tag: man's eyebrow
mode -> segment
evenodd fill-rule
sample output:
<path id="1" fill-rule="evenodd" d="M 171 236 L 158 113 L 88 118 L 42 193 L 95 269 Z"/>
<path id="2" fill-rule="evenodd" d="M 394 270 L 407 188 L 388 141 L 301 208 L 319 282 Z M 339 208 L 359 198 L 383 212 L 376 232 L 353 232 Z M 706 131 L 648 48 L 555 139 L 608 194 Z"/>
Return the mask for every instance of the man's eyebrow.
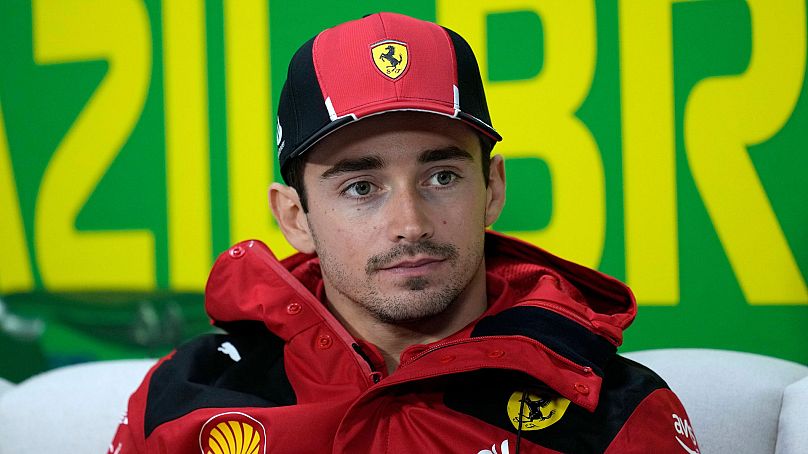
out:
<path id="1" fill-rule="evenodd" d="M 443 148 L 424 150 L 419 156 L 418 161 L 421 163 L 427 163 L 446 160 L 460 160 L 473 161 L 472 155 L 467 151 L 455 146 L 448 146 Z"/>
<path id="2" fill-rule="evenodd" d="M 321 180 L 329 179 L 344 173 L 368 170 L 383 168 L 385 164 L 382 158 L 378 156 L 371 155 L 357 158 L 348 158 L 341 160 L 324 172 L 320 177 Z"/>

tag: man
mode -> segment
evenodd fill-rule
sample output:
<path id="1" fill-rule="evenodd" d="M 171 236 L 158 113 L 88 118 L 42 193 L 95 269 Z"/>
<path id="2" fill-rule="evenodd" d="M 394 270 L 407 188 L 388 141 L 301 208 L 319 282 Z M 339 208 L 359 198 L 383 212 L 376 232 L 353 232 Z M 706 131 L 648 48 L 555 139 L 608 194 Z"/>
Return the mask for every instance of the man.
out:
<path id="1" fill-rule="evenodd" d="M 279 105 L 278 132 L 279 162 L 286 185 L 272 184 L 269 194 L 273 213 L 287 240 L 301 252 L 279 263 L 261 242 L 252 239 L 234 246 L 216 261 L 206 288 L 206 309 L 216 325 L 228 333 L 195 339 L 156 365 L 130 400 L 128 413 L 110 449 L 122 452 L 217 453 L 425 453 L 698 452 L 694 439 L 675 432 L 677 418 L 688 418 L 677 398 L 653 372 L 614 353 L 637 309 L 630 291 L 616 280 L 561 259 L 515 239 L 484 230 L 498 218 L 506 198 L 503 157 L 489 155 L 494 143 L 502 139 L 491 125 L 477 63 L 466 41 L 436 24 L 384 12 L 326 30 L 307 43 L 293 56 Z"/>

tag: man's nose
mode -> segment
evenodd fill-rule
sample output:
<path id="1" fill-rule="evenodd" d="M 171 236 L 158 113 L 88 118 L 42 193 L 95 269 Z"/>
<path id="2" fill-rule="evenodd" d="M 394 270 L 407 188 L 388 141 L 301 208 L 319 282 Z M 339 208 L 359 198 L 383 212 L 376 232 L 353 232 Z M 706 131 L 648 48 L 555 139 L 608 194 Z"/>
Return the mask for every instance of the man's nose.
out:
<path id="1" fill-rule="evenodd" d="M 407 188 L 396 192 L 393 197 L 389 200 L 386 214 L 388 221 L 388 235 L 390 240 L 396 242 L 404 241 L 413 243 L 431 238 L 434 233 L 434 226 L 427 210 L 426 202 L 415 188 Z"/>

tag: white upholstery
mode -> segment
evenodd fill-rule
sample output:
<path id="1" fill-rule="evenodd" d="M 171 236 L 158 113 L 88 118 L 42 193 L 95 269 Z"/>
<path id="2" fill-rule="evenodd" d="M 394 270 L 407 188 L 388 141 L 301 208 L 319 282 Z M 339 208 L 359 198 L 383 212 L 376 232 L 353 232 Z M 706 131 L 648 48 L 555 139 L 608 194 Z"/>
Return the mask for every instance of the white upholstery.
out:
<path id="1" fill-rule="evenodd" d="M 788 361 L 756 354 L 710 349 L 661 349 L 626 353 L 622 355 L 647 366 L 659 374 L 679 397 L 688 413 L 697 438 L 702 454 L 772 453 L 785 454 L 808 453 L 808 440 L 806 433 L 808 417 L 808 367 Z"/>
<path id="2" fill-rule="evenodd" d="M 0 454 L 73 452 L 78 453 L 106 453 L 110 442 L 125 411 L 129 396 L 138 385 L 155 360 L 120 360 L 75 365 L 52 370 L 25 380 L 0 396 Z"/>
<path id="3" fill-rule="evenodd" d="M 784 392 L 782 409 L 780 414 L 776 454 L 808 453 L 808 376 L 799 381 L 788 386 Z"/>
<path id="4" fill-rule="evenodd" d="M 14 387 L 14 383 L 11 382 L 3 378 L 0 378 L 0 396 Z"/>

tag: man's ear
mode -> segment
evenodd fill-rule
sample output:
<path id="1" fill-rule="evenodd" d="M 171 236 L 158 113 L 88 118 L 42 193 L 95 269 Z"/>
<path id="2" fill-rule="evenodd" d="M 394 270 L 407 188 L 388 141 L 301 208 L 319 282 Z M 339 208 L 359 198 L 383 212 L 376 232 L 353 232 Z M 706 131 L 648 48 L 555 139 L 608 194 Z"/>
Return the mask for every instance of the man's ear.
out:
<path id="1" fill-rule="evenodd" d="M 488 181 L 485 220 L 485 225 L 490 226 L 497 220 L 501 213 L 505 202 L 505 179 L 504 160 L 501 155 L 494 155 L 490 161 Z"/>
<path id="2" fill-rule="evenodd" d="M 272 183 L 269 189 L 269 199 L 273 215 L 287 241 L 297 250 L 304 253 L 314 253 L 315 249 L 313 240 L 305 213 L 301 205 L 299 196 L 297 192 L 294 188 L 278 183 Z"/>

